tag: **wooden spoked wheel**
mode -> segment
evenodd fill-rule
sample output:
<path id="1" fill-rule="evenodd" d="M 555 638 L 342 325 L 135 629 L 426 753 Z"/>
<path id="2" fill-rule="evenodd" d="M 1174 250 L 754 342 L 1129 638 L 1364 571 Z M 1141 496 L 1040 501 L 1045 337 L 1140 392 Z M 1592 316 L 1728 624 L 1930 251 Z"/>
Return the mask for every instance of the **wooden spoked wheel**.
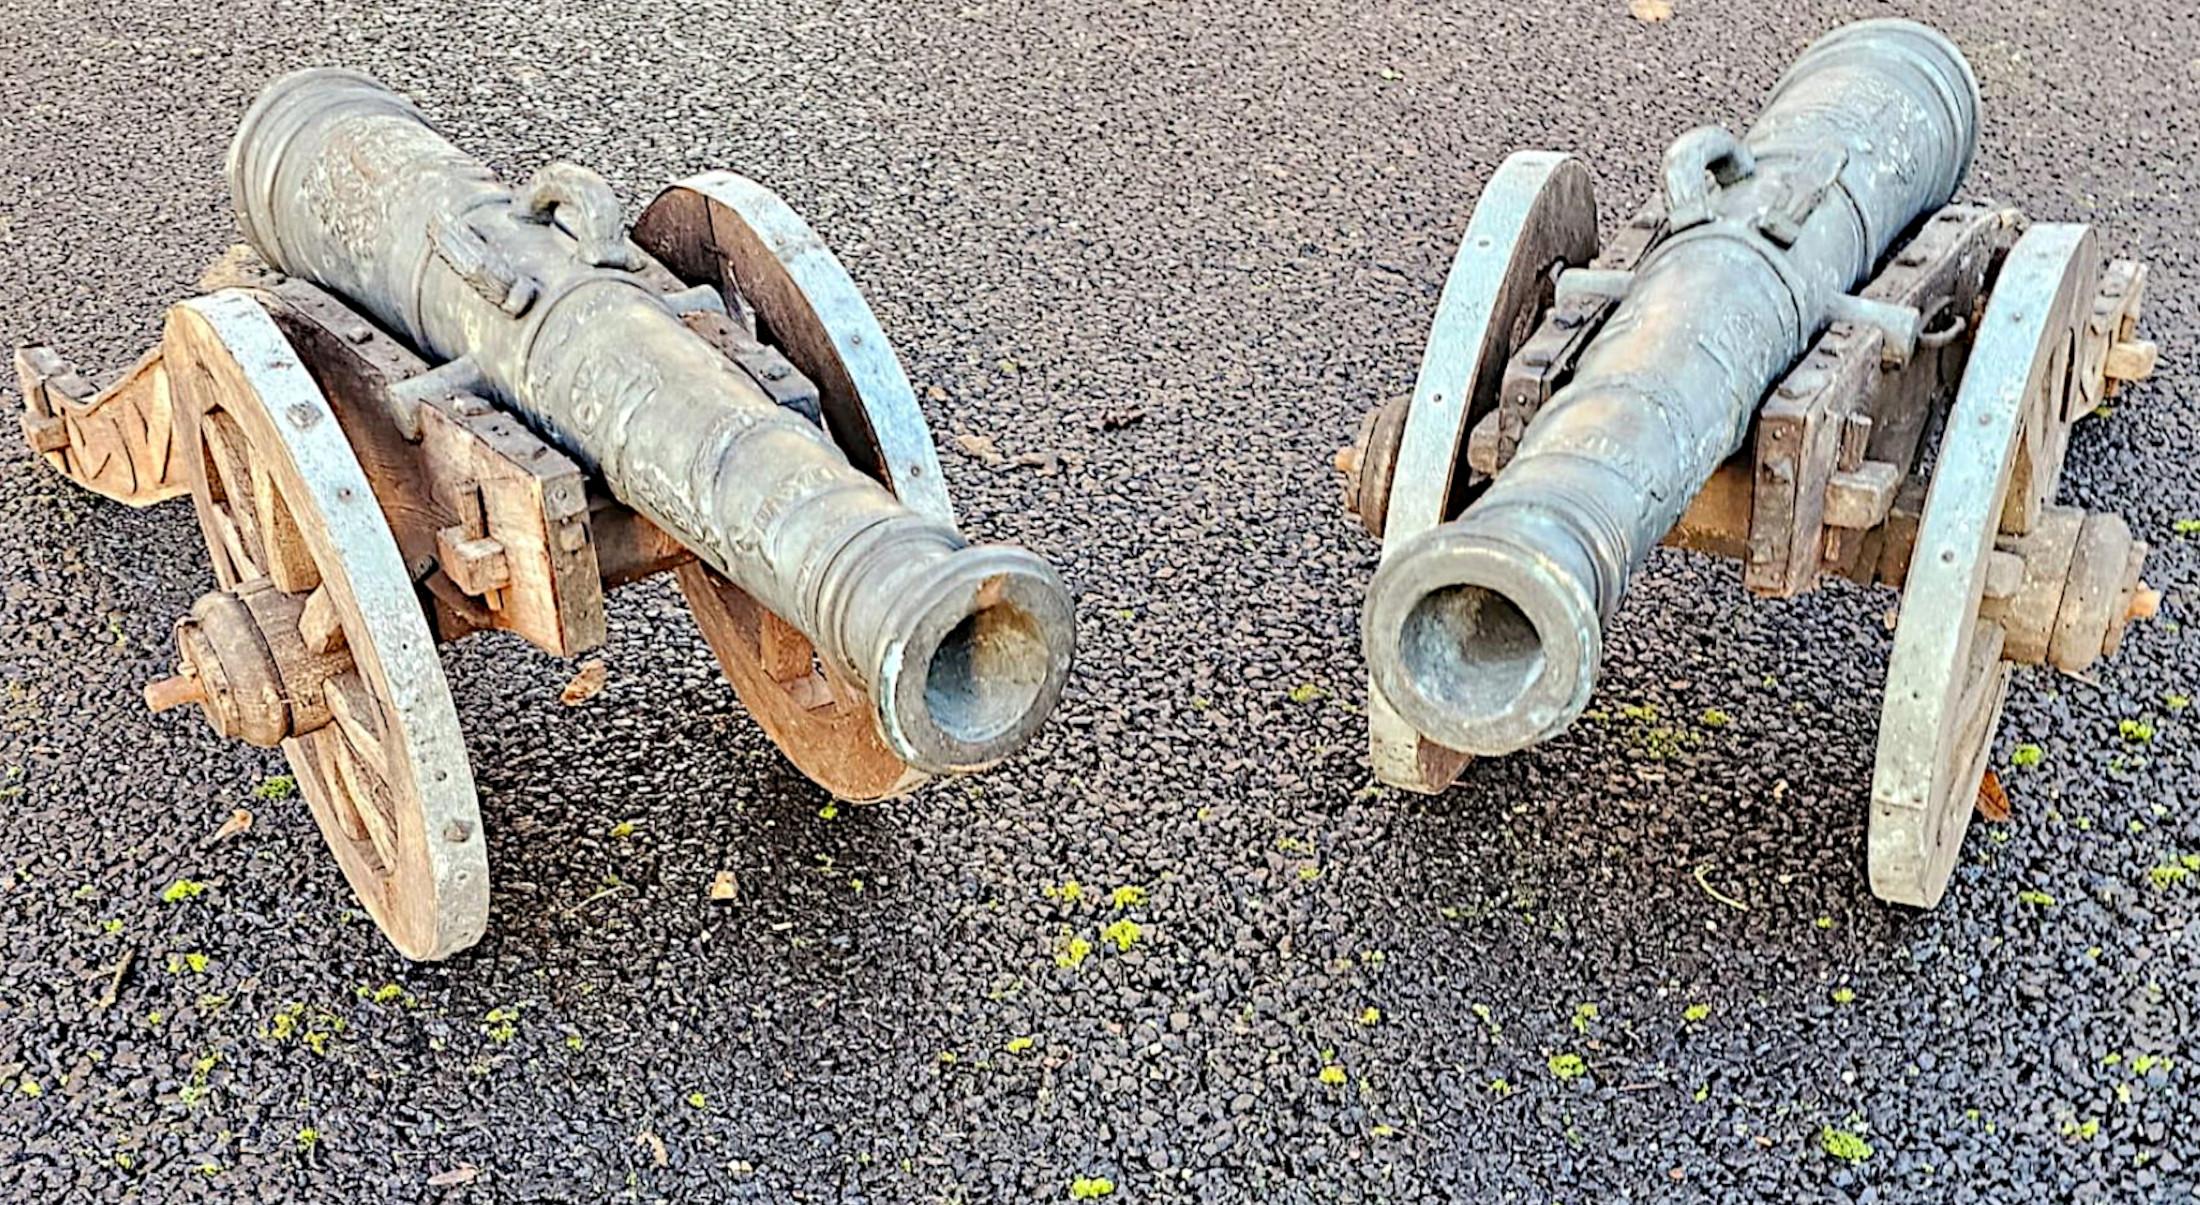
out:
<path id="1" fill-rule="evenodd" d="M 166 321 L 162 352 L 184 438 L 190 491 L 221 587 L 213 611 L 252 617 L 244 644 L 276 672 L 264 676 L 276 714 L 288 717 L 265 737 L 276 738 L 330 847 L 368 914 L 402 953 L 414 959 L 442 958 L 477 941 L 487 920 L 488 876 L 475 791 L 437 649 L 406 568 L 369 484 L 328 402 L 268 314 L 245 292 L 225 291 L 175 306 Z"/>
<path id="2" fill-rule="evenodd" d="M 1938 904 L 1956 863 L 2010 684 L 2012 665 L 2003 659 L 2005 629 L 1981 613 L 1988 563 L 1999 537 L 2024 536 L 2039 520 L 2057 485 L 2071 417 L 2077 347 L 2097 286 L 2098 264 L 2091 228 L 2079 225 L 2033 226 L 2012 248 L 1994 286 L 1941 440 L 1903 591 L 1880 726 L 1868 838 L 1871 889 L 1883 899 L 1928 908 Z"/>
<path id="3" fill-rule="evenodd" d="M 1552 152 L 1517 152 L 1506 159 L 1481 193 L 1441 295 L 1391 468 L 1383 531 L 1385 554 L 1454 516 L 1463 478 L 1468 431 L 1496 405 L 1506 363 L 1533 332 L 1553 297 L 1554 268 L 1583 266 L 1597 254 L 1597 234 L 1592 179 L 1580 160 Z M 1370 753 L 1375 775 L 1389 784 L 1424 793 L 1441 792 L 1455 780 L 1470 756 L 1429 741 L 1398 714 L 1371 679 L 1369 686 Z"/>
<path id="4" fill-rule="evenodd" d="M 952 525 L 954 519 L 936 449 L 911 385 L 879 324 L 844 269 L 814 231 L 769 188 L 728 172 L 711 172 L 674 184 L 657 198 L 634 225 L 633 240 L 687 283 L 717 286 L 738 308 L 751 308 L 758 331 L 817 385 L 826 428 L 851 463 L 881 481 L 912 511 Z M 875 702 L 855 684 L 821 663 L 803 634 L 706 566 L 691 564 L 679 570 L 679 582 L 729 681 L 751 715 L 799 770 L 838 798 L 865 801 L 907 794 L 927 778 L 894 755 L 878 728 Z"/>

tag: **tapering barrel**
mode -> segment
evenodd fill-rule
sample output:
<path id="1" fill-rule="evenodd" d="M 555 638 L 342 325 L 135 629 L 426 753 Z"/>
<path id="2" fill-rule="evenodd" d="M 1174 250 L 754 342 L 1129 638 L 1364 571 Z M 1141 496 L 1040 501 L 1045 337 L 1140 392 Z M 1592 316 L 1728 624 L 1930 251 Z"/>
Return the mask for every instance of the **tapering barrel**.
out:
<path id="1" fill-rule="evenodd" d="M 642 276 L 609 190 L 592 174 L 560 164 L 517 192 L 438 134 L 407 99 L 354 72 L 309 69 L 276 81 L 251 106 L 231 147 L 227 173 L 244 234 L 273 267 L 331 290 L 405 338 L 450 380 L 489 396 L 602 477 L 613 493 L 811 638 L 820 655 L 871 693 L 888 747 L 927 771 L 970 770 L 996 761 L 1027 741 L 1056 703 L 1070 664 L 1074 625 L 1066 591 L 1050 567 L 1026 549 L 969 545 L 952 526 L 916 514 L 849 462 L 817 427 L 781 407 L 687 326 Z"/>
<path id="2" fill-rule="evenodd" d="M 1910 225 L 1950 200 L 1976 152 L 1980 104 L 1976 80 L 1960 53 L 1939 33 L 1906 20 L 1874 20 L 1843 27 L 1816 42 L 1779 81 L 1756 123 L 1741 140 L 1709 127 L 1681 137 L 1665 162 L 1672 233 L 1643 259 L 1614 315 L 1582 354 L 1573 379 L 1534 417 L 1509 465 L 1462 515 L 1386 552 L 1363 610 L 1363 642 L 1376 687 L 1407 721 L 1437 743 L 1479 755 L 1508 753 L 1557 735 L 1584 709 L 1594 684 L 1604 623 L 1618 607 L 1629 578 L 1722 461 L 1739 449 L 1755 408 Z"/>

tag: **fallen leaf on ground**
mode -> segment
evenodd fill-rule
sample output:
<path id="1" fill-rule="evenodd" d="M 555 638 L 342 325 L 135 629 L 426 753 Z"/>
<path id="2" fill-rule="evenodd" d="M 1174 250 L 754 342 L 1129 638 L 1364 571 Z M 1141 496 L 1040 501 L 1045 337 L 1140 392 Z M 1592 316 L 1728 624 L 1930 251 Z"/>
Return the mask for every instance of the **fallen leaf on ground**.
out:
<path id="1" fill-rule="evenodd" d="M 104 1009 L 113 1005 L 118 997 L 121 984 L 135 960 L 135 951 L 127 948 L 115 966 L 104 991 L 97 1003 L 97 1008 Z"/>
<path id="2" fill-rule="evenodd" d="M 958 433 L 953 437 L 960 450 L 989 467 L 997 467 L 1005 463 L 1006 459 L 992 440 L 985 436 L 968 433 Z"/>
<path id="3" fill-rule="evenodd" d="M 463 1164 L 448 1170 L 431 1175 L 427 1180 L 427 1184 L 432 1187 L 447 1187 L 465 1184 L 474 1180 L 479 1174 L 479 1169 L 471 1165 Z"/>
<path id="4" fill-rule="evenodd" d="M 212 839 L 218 841 L 248 831 L 252 826 L 254 818 L 252 813 L 247 809 L 239 807 L 233 810 L 232 814 L 215 832 Z"/>
<path id="5" fill-rule="evenodd" d="M 1992 769 L 1986 770 L 1979 786 L 1977 797 L 1977 810 L 1982 817 L 1993 823 L 2005 823 L 2011 818 L 2011 807 L 2009 799 L 1996 774 Z"/>
<path id="6" fill-rule="evenodd" d="M 561 702 L 569 706 L 579 705 L 601 692 L 608 680 L 608 668 L 602 660 L 592 659 L 582 664 L 560 694 Z"/>
<path id="7" fill-rule="evenodd" d="M 717 873 L 708 890 L 708 897 L 714 901 L 733 901 L 738 893 L 737 882 L 734 872 L 730 870 L 722 870 Z"/>
<path id="8" fill-rule="evenodd" d="M 1630 0 L 1629 7 L 1630 14 L 1639 21 L 1645 23 L 1654 23 L 1666 21 L 1673 16 L 1673 9 L 1669 0 Z"/>
<path id="9" fill-rule="evenodd" d="M 667 1167 L 669 1163 L 667 1148 L 662 1138 L 652 1132 L 646 1130 L 639 1133 L 636 1140 L 637 1144 L 648 1148 L 657 1167 L 662 1168 Z"/>

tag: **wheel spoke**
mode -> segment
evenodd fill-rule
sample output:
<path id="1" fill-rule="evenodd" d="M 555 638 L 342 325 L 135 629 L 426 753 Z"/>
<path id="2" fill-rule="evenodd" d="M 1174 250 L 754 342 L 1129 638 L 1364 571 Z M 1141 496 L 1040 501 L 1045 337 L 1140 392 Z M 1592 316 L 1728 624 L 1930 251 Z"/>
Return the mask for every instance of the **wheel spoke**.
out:
<path id="1" fill-rule="evenodd" d="M 775 613 L 765 610 L 750 599 L 747 604 L 755 610 L 759 659 L 773 678 L 791 685 L 811 676 L 814 663 L 814 649 L 805 635 Z"/>
<path id="2" fill-rule="evenodd" d="M 340 737 L 322 742 L 329 751 L 327 760 L 336 771 L 334 784 L 352 813 L 361 823 L 382 867 L 386 869 L 398 865 L 397 836 L 379 780 L 363 766 L 348 743 Z"/>
<path id="3" fill-rule="evenodd" d="M 322 732 L 307 738 L 311 747 L 312 765 L 331 804 L 331 810 L 345 836 L 356 842 L 369 842 L 369 832 L 352 796 L 345 787 L 340 763 L 342 738 L 340 733 Z"/>
<path id="4" fill-rule="evenodd" d="M 273 477 L 261 460 L 253 459 L 249 465 L 253 527 L 259 534 L 267 573 L 278 588 L 290 593 L 308 593 L 320 584 L 320 574 L 305 537 Z"/>
<path id="5" fill-rule="evenodd" d="M 831 668 L 820 663 L 816 666 L 811 681 L 821 680 L 833 705 L 858 713 L 868 705 L 868 697 L 853 682 Z"/>
<path id="6" fill-rule="evenodd" d="M 254 523 L 251 461 L 246 438 L 234 418 L 225 411 L 216 409 L 202 416 L 201 429 L 208 460 L 214 470 L 219 492 L 218 502 L 222 502 L 255 554 L 252 559 L 257 560 L 259 533 Z"/>
<path id="7" fill-rule="evenodd" d="M 216 504 L 212 512 L 213 519 L 218 528 L 221 553 L 226 555 L 233 582 L 242 582 L 265 576 L 257 563 L 235 518 L 226 505 Z"/>
<path id="8" fill-rule="evenodd" d="M 326 697 L 335 726 L 358 758 L 380 771 L 387 763 L 387 751 L 382 737 L 383 727 L 378 706 L 356 673 L 344 675 L 327 683 Z"/>
<path id="9" fill-rule="evenodd" d="M 324 584 L 315 587 L 302 607 L 299 622 L 301 640 L 308 652 L 318 654 L 332 653 L 346 644 L 346 637 L 342 627 L 334 593 Z"/>

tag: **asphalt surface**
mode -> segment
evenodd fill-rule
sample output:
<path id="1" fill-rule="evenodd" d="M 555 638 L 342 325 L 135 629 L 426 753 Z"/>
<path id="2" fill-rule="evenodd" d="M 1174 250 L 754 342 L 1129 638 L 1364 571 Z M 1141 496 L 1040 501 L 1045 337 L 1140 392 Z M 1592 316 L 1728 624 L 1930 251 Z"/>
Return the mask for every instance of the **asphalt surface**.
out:
<path id="1" fill-rule="evenodd" d="M 2192 1200 L 2200 1175 L 2200 875 L 2152 874 L 2200 851 L 2193 716 L 2164 699 L 2200 691 L 2190 632 L 2200 544 L 2173 525 L 2199 513 L 2200 17 L 2168 0 L 2011 5 L 1677 2 L 1672 21 L 1641 25 L 1621 0 L 1444 5 L 957 3 L 927 6 L 78 4 L 10 2 L 0 28 L 0 337 L 50 339 L 89 370 L 126 365 L 208 258 L 233 239 L 220 154 L 252 91 L 286 68 L 328 62 L 373 70 L 512 175 L 561 155 L 597 166 L 637 205 L 669 178 L 723 165 L 774 183 L 839 251 L 897 343 L 943 443 L 960 430 L 1063 465 L 995 471 L 949 449 L 947 467 L 969 532 L 1028 544 L 1059 564 L 1079 597 L 1080 665 L 1054 724 L 1009 766 L 887 806 L 829 809 L 747 723 L 671 590 L 647 585 L 614 598 L 609 688 L 581 708 L 557 702 L 571 667 L 498 637 L 447 650 L 486 819 L 496 896 L 486 940 L 444 965 L 405 964 L 364 921 L 301 806 L 252 796 L 280 760 L 221 742 L 189 715 L 146 716 L 136 688 L 165 669 L 168 625 L 211 580 L 186 506 L 132 512 L 77 492 L 0 439 L 0 743 L 9 834 L 0 880 L 0 1195 L 14 1200 L 1058 1200 L 1111 1183 L 1113 1200 Z M 1968 191 L 2098 226 L 2104 251 L 2148 259 L 2160 377 L 2078 432 L 2064 496 L 2130 516 L 2168 601 L 2092 684 L 2021 673 L 1997 749 L 2016 819 L 1974 827 L 1950 898 L 1929 916 L 1876 903 L 1861 853 L 1888 597 L 1844 588 L 1788 605 L 1751 601 L 1730 566 L 1660 553 L 1615 627 L 1594 721 L 1431 802 L 1369 787 L 1357 614 L 1375 548 L 1342 517 L 1326 460 L 1368 406 L 1410 387 L 1432 305 L 1480 181 L 1516 147 L 1573 149 L 1598 171 L 1607 224 L 1645 198 L 1664 143 L 1700 120 L 1745 124 L 1783 63 L 1840 19 L 1898 11 L 1934 20 L 1969 53 L 1987 97 L 1984 149 Z M 244 837 L 208 840 L 238 805 L 257 816 Z M 736 874 L 735 902 L 705 899 L 719 870 Z"/>

